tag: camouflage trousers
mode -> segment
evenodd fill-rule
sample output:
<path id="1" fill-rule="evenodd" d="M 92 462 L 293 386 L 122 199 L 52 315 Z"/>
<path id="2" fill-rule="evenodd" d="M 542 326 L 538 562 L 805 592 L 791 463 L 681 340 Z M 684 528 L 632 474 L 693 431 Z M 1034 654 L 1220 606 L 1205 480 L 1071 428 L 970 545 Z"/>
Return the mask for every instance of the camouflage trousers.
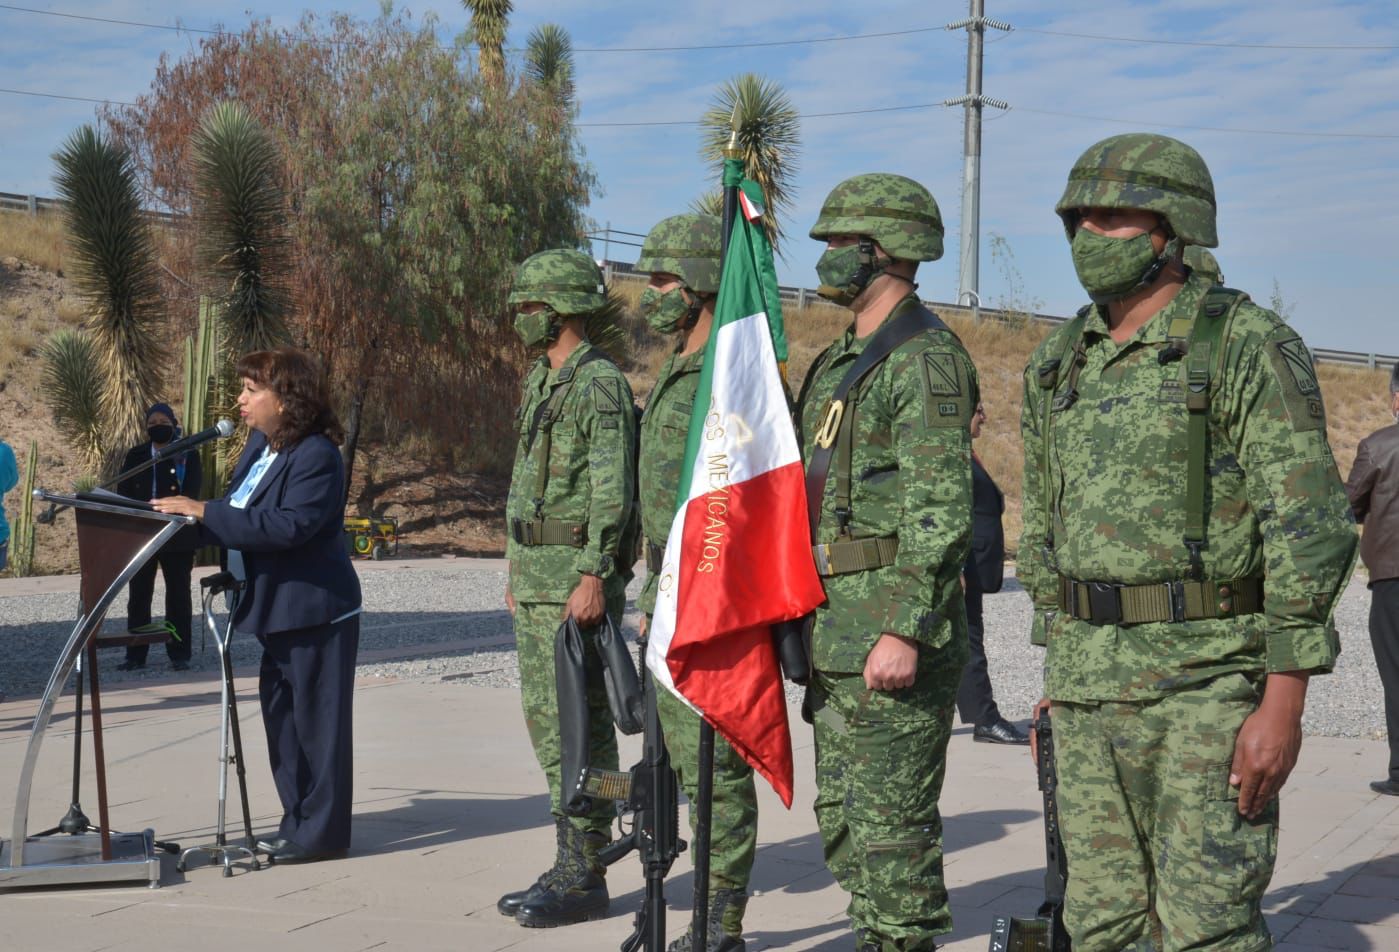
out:
<path id="1" fill-rule="evenodd" d="M 942 822 L 938 805 L 945 774 L 955 697 L 966 655 L 964 649 L 949 664 L 940 664 L 938 652 L 920 660 L 920 670 L 912 687 L 886 692 L 869 690 L 860 674 L 815 673 L 810 692 L 815 734 L 817 795 L 815 811 L 827 865 L 835 879 L 851 896 L 848 911 L 853 928 L 888 952 L 934 950 L 934 936 L 952 930 L 951 912 L 943 874 Z"/>
<path id="2" fill-rule="evenodd" d="M 562 817 L 561 802 L 562 772 L 557 687 L 555 673 L 555 636 L 562 622 L 563 605 L 556 603 L 518 603 L 514 620 L 523 707 L 526 725 L 537 759 L 548 781 L 552 814 Z M 590 724 L 590 762 L 593 767 L 616 770 L 618 766 L 618 752 L 615 729 L 603 682 L 602 665 L 593 640 L 585 636 Z M 610 833 L 615 810 L 611 802 L 600 801 L 589 816 L 571 819 L 579 830 Z M 619 622 L 625 606 L 625 595 L 621 594 L 607 598 L 607 613 Z"/>
<path id="3" fill-rule="evenodd" d="M 1278 807 L 1276 798 L 1254 822 L 1244 819 L 1237 811 L 1238 789 L 1228 783 L 1236 735 L 1244 719 L 1256 709 L 1260 697 L 1248 679 L 1236 673 L 1164 698 L 1141 702 L 1053 703 L 1060 819 L 1069 867 L 1065 919 L 1076 952 L 1117 952 L 1124 949 L 1193 950 L 1216 952 L 1253 952 L 1273 946 L 1260 909 L 1276 858 Z"/>
<path id="4" fill-rule="evenodd" d="M 757 804 L 753 770 L 722 737 L 716 734 L 715 743 L 710 855 L 710 892 L 723 888 L 746 890 L 754 861 L 757 835 Z M 695 804 L 698 776 L 700 717 L 665 688 L 657 688 L 657 706 L 669 755 L 682 787 L 691 802 L 690 819 L 692 842 L 696 815 Z"/>

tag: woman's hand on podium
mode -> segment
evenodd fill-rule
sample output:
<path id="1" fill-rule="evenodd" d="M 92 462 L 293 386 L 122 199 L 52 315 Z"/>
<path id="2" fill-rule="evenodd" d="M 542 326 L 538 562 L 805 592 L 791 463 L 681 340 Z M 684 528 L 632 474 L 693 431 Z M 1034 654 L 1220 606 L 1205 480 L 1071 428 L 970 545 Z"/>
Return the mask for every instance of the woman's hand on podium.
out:
<path id="1" fill-rule="evenodd" d="M 205 503 L 185 496 L 171 496 L 150 500 L 151 504 L 155 510 L 163 513 L 190 516 L 202 520 L 205 509 Z"/>

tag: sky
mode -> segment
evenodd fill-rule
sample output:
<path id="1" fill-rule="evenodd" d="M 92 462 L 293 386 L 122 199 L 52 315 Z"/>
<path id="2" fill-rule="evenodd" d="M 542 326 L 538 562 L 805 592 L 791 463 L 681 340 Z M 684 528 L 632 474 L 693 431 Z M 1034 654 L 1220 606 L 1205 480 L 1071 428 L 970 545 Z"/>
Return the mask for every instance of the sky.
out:
<path id="1" fill-rule="evenodd" d="M 1211 166 L 1219 205 L 1220 260 L 1227 282 L 1266 303 L 1279 291 L 1294 325 L 1313 347 L 1399 354 L 1399 313 L 1392 247 L 1399 238 L 1399 20 L 1392 0 L 1118 0 L 986 0 L 986 15 L 1016 27 L 1008 33 L 988 29 L 982 93 L 1010 103 L 1008 112 L 987 107 L 983 132 L 980 290 L 983 303 L 1068 315 L 1084 302 L 1054 206 L 1074 159 L 1095 140 L 1124 131 L 1158 131 L 1190 142 Z M 698 120 L 722 82 L 750 70 L 780 83 L 802 114 L 861 111 L 861 115 L 804 118 L 779 279 L 812 288 L 820 244 L 804 237 L 829 190 L 849 175 L 874 171 L 898 172 L 922 182 L 937 197 L 947 229 L 946 256 L 920 269 L 921 295 L 937 302 L 958 298 L 963 110 L 939 105 L 965 91 L 967 34 L 942 28 L 968 13 L 968 0 L 846 3 L 823 0 L 693 0 L 683 3 L 516 0 L 507 45 L 522 46 L 531 28 L 547 21 L 566 27 L 576 48 L 580 138 L 600 183 L 588 210 L 597 227 L 642 233 L 717 184 L 714 170 L 700 158 Z M 193 34 L 19 12 L 12 6 L 193 28 L 241 29 L 252 15 L 290 26 L 304 9 L 375 17 L 380 4 L 358 0 L 172 2 L 168 0 L 24 0 L 0 6 L 0 89 L 129 101 L 148 88 L 160 54 L 181 57 L 198 43 Z M 94 104 L 0 92 L 0 191 L 53 195 L 51 154 L 73 129 L 94 117 Z M 434 14 L 445 42 L 462 31 L 469 19 L 459 2 L 396 3 L 416 16 Z M 607 250 L 614 260 L 634 260 L 637 249 L 614 242 Z M 617 48 L 677 46 L 712 48 L 624 53 Z M 815 41 L 741 49 L 736 43 Z M 833 40 L 872 32 L 898 35 Z"/>

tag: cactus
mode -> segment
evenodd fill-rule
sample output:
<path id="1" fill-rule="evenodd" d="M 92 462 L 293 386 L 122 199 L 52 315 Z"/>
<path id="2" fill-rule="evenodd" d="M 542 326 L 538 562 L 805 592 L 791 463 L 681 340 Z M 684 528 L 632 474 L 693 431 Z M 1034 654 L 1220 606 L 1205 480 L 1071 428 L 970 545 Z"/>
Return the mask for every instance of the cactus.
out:
<path id="1" fill-rule="evenodd" d="M 37 442 L 31 440 L 27 459 L 24 479 L 21 485 L 21 496 L 19 516 L 13 530 L 10 549 L 10 566 L 13 577 L 25 577 L 33 573 L 35 548 L 33 500 L 38 459 Z"/>

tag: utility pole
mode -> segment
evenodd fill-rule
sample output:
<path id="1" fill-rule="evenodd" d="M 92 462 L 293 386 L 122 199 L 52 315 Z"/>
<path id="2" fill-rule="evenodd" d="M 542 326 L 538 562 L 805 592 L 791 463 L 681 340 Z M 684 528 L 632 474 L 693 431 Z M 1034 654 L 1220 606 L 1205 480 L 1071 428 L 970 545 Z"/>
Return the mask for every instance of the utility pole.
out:
<path id="1" fill-rule="evenodd" d="M 1009 32 L 1011 25 L 984 17 L 984 0 L 969 0 L 969 17 L 947 25 L 948 30 L 966 29 L 968 34 L 968 54 L 966 95 L 943 101 L 946 106 L 962 105 L 964 109 L 964 159 L 958 304 L 970 303 L 976 316 L 979 320 L 979 207 L 982 106 L 987 105 L 1001 109 L 1009 109 L 1008 102 L 982 96 L 983 42 L 986 27 Z"/>

